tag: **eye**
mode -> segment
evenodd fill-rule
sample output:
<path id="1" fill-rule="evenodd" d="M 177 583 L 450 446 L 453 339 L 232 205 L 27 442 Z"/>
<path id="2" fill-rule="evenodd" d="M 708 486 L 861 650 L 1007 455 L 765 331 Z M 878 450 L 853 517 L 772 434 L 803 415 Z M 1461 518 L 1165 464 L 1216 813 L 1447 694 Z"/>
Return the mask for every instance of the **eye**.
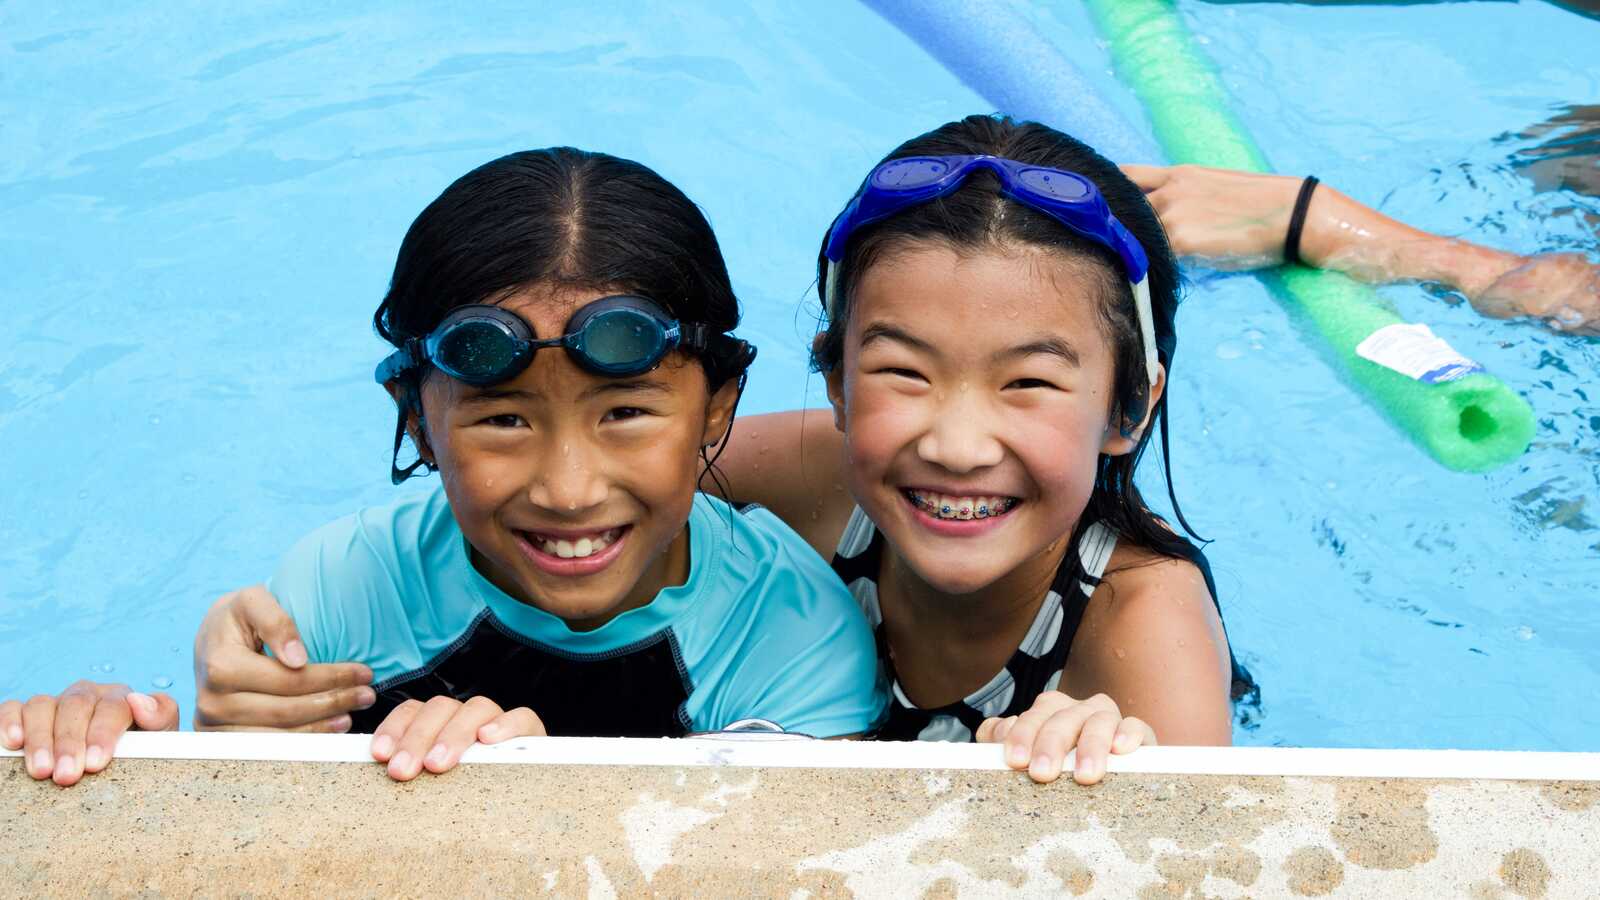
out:
<path id="1" fill-rule="evenodd" d="M 641 408 L 624 406 L 611 409 L 603 416 L 602 421 L 611 422 L 626 421 L 649 415 L 649 411 Z"/>
<path id="2" fill-rule="evenodd" d="M 479 423 L 496 428 L 519 428 L 526 424 L 524 419 L 519 415 L 508 413 L 502 413 L 485 418 Z"/>
<path id="3" fill-rule="evenodd" d="M 922 381 L 926 381 L 925 377 L 917 371 L 909 369 L 897 367 L 886 367 L 875 370 L 874 374 L 886 374 L 909 379 Z"/>
<path id="4" fill-rule="evenodd" d="M 1018 389 L 1022 390 L 1037 389 L 1045 389 L 1054 390 L 1058 389 L 1057 385 L 1051 382 L 1042 379 L 1034 378 L 1019 378 L 1008 383 L 1005 387 L 1007 389 Z"/>

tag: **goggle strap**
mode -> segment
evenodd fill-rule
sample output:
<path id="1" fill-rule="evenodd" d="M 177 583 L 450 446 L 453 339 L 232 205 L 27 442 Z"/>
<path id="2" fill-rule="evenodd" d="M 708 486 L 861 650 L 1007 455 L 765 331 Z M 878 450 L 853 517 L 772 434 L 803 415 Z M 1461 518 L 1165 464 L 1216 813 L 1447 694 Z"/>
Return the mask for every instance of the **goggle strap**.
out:
<path id="1" fill-rule="evenodd" d="M 1148 275 L 1132 285 L 1138 321 L 1144 350 L 1145 362 L 1149 384 L 1152 392 L 1157 379 L 1158 355 L 1153 319 L 1152 303 L 1148 283 Z"/>
<path id="2" fill-rule="evenodd" d="M 380 362 L 374 373 L 375 382 L 385 384 L 418 366 L 417 347 L 418 342 L 414 339 L 407 339 L 400 347 Z"/>
<path id="3" fill-rule="evenodd" d="M 839 264 L 830 260 L 826 267 L 825 284 L 825 298 L 827 307 L 826 312 L 830 320 L 834 318 L 837 311 L 839 302 L 837 298 Z"/>
<path id="4" fill-rule="evenodd" d="M 711 336 L 710 327 L 704 323 L 679 323 L 679 346 L 688 349 L 702 352 L 708 348 Z"/>
<path id="5" fill-rule="evenodd" d="M 393 484 L 398 485 L 405 481 L 420 467 L 432 472 L 432 465 L 420 457 L 409 466 L 403 469 L 398 466 L 398 457 L 406 432 L 407 421 L 415 403 L 420 416 L 420 397 L 414 384 L 407 384 L 402 387 L 403 393 L 403 402 L 398 405 L 397 423 L 391 465 L 391 479 Z"/>

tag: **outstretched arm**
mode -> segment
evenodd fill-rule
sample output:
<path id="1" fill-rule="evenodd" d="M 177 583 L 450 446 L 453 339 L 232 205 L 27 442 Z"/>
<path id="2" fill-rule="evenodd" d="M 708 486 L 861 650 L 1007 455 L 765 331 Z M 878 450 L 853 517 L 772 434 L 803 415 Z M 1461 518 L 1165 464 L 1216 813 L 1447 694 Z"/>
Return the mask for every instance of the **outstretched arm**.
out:
<path id="1" fill-rule="evenodd" d="M 1443 284 L 1462 293 L 1481 314 L 1495 318 L 1535 317 L 1556 330 L 1585 335 L 1600 335 L 1600 268 L 1576 253 L 1521 256 L 1418 230 L 1361 204 L 1328 185 L 1319 185 L 1311 196 L 1298 251 L 1304 264 L 1337 271 L 1366 282 L 1422 281 Z M 1303 179 L 1192 166 L 1161 167 L 1128 165 L 1123 170 L 1142 188 L 1164 224 L 1175 253 L 1220 269 L 1249 269 L 1281 264 L 1288 226 Z"/>
<path id="2" fill-rule="evenodd" d="M 855 504 L 844 482 L 844 436 L 835 428 L 832 410 L 815 408 L 770 414 L 739 416 L 717 465 L 726 483 L 725 499 L 735 503 L 755 503 L 764 506 L 802 536 L 824 559 L 830 558 Z M 704 486 L 712 489 L 714 479 L 704 479 Z"/>

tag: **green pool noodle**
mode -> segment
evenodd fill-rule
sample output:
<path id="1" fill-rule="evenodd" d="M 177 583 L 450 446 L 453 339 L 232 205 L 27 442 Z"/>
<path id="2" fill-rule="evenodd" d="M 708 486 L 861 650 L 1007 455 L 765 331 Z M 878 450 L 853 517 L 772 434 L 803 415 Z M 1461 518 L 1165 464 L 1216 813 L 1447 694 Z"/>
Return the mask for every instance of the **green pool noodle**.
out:
<path id="1" fill-rule="evenodd" d="M 1286 265 L 1262 279 L 1305 326 L 1321 337 L 1327 355 L 1388 418 L 1442 465 L 1457 471 L 1485 473 L 1523 455 L 1535 431 L 1535 417 L 1528 403 L 1499 379 L 1482 371 L 1440 383 L 1425 383 L 1357 355 L 1356 346 L 1380 328 L 1403 323 L 1397 313 L 1370 288 L 1338 273 Z M 1272 171 L 1261 151 L 1231 112 L 1229 96 L 1209 59 L 1198 48 L 1170 0 L 1084 0 L 1109 49 L 1119 78 L 1134 92 L 1148 112 L 1156 137 L 1171 161 L 1258 172 Z"/>

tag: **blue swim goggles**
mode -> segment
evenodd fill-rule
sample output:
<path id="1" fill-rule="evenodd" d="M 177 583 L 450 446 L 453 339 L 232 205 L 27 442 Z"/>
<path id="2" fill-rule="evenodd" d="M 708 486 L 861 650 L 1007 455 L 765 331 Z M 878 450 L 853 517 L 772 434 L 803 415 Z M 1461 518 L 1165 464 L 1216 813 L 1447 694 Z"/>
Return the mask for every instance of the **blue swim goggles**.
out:
<path id="1" fill-rule="evenodd" d="M 1132 233 L 1114 216 L 1094 183 L 1078 174 L 989 155 L 911 156 L 890 160 L 878 166 L 831 226 L 823 254 L 829 262 L 825 283 L 830 305 L 836 296 L 838 264 L 843 260 L 847 243 L 854 232 L 905 209 L 956 191 L 975 170 L 988 170 L 998 177 L 1003 195 L 1056 219 L 1070 230 L 1113 251 L 1122 260 L 1133 291 L 1149 382 L 1154 387 L 1158 361 L 1147 275 L 1148 256 Z"/>
<path id="2" fill-rule="evenodd" d="M 656 303 L 642 296 L 621 295 L 604 297 L 585 304 L 574 313 L 561 336 L 540 340 L 526 320 L 508 309 L 491 305 L 466 305 L 451 312 L 427 337 L 409 340 L 375 368 L 375 380 L 384 385 L 428 363 L 461 382 L 480 387 L 506 382 L 526 369 L 538 349 L 562 346 L 576 365 L 593 374 L 608 377 L 631 377 L 653 370 L 667 354 L 677 348 L 703 355 L 719 370 L 738 375 L 755 357 L 755 348 L 746 342 L 712 330 L 707 324 L 677 322 Z"/>

